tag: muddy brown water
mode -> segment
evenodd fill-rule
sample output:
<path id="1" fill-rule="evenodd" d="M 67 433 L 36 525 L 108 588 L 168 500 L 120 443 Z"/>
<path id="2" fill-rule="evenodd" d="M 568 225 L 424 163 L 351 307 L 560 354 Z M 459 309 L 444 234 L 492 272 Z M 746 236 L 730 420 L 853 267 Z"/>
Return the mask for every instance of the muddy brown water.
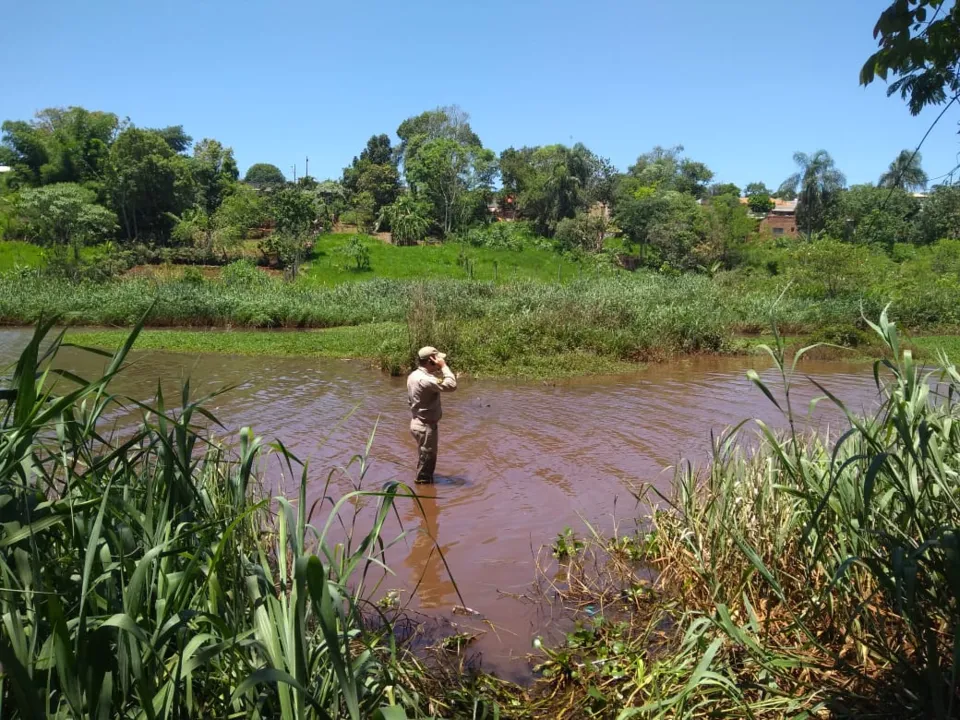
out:
<path id="1" fill-rule="evenodd" d="M 763 357 L 699 357 L 653 365 L 631 376 L 581 379 L 553 384 L 462 379 L 459 391 L 444 398 L 438 470 L 441 477 L 423 501 L 424 515 L 408 500 L 400 504 L 400 515 L 408 535 L 387 552 L 395 576 L 386 581 L 415 612 L 450 619 L 464 629 L 486 632 L 474 645 L 485 668 L 515 679 L 527 678 L 532 637 L 560 632 L 545 619 L 542 609 L 517 597 L 532 588 L 537 550 L 568 526 L 583 535 L 586 522 L 608 531 L 616 520 L 629 528 L 637 513 L 631 489 L 647 481 L 666 491 L 673 466 L 681 457 L 702 462 L 710 451 L 710 435 L 749 417 L 782 426 L 780 412 L 744 375 L 752 366 L 773 386 L 777 377 Z M 384 376 L 364 363 L 312 359 L 135 352 L 132 363 L 113 385 L 113 391 L 143 400 L 153 398 L 159 378 L 170 405 L 187 377 L 196 396 L 230 385 L 238 387 L 212 401 L 209 406 L 231 433 L 248 424 L 267 441 L 278 438 L 311 466 L 309 496 L 319 496 L 329 471 L 363 450 L 376 425 L 365 486 L 373 490 L 389 479 L 411 480 L 415 460 L 403 379 Z M 840 426 L 840 414 L 823 401 L 808 415 L 809 400 L 822 394 L 804 376 L 814 378 L 856 410 L 875 408 L 878 397 L 869 366 L 838 362 L 804 362 L 794 390 L 794 406 L 810 427 Z M 104 367 L 102 358 L 65 348 L 57 364 L 89 377 Z M 29 330 L 0 330 L 0 367 L 8 366 L 29 338 Z M 450 614 L 460 600 L 431 539 L 436 537 L 466 605 L 482 614 L 472 619 Z M 349 486 L 344 478 L 333 481 L 341 491 Z M 394 537 L 399 529 L 392 520 L 387 535 Z M 295 494 L 294 486 L 286 481 L 287 494 Z"/>

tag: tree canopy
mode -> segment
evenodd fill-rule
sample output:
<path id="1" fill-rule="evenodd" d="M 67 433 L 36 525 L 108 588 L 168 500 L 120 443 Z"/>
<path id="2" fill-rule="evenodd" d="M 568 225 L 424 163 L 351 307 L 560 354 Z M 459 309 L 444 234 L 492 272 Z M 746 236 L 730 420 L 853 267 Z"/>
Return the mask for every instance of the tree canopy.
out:
<path id="1" fill-rule="evenodd" d="M 894 0 L 881 14 L 874 28 L 874 37 L 878 42 L 878 50 L 867 59 L 860 73 L 860 80 L 863 85 L 869 85 L 878 77 L 886 81 L 891 76 L 895 78 L 888 86 L 888 95 L 899 94 L 906 101 L 912 114 L 917 115 L 924 107 L 942 104 L 960 95 L 960 5 L 939 0 Z"/>
<path id="2" fill-rule="evenodd" d="M 397 129 L 397 135 L 401 140 L 396 152 L 399 163 L 405 170 L 421 146 L 429 141 L 442 139 L 451 140 L 461 145 L 483 147 L 480 139 L 470 126 L 468 114 L 458 106 L 452 105 L 429 110 L 403 121 Z"/>
<path id="3" fill-rule="evenodd" d="M 388 134 L 380 134 L 371 137 L 359 156 L 354 157 L 350 166 L 344 168 L 341 183 L 348 206 L 369 222 L 381 215 L 382 210 L 396 200 L 400 192 L 400 177 L 397 165 L 397 157 Z M 382 216 L 385 222 L 389 222 L 390 213 Z"/>
<path id="4" fill-rule="evenodd" d="M 846 184 L 845 176 L 836 167 L 833 158 L 824 150 L 819 150 L 810 155 L 800 152 L 794 153 L 794 160 L 798 167 L 798 171 L 786 179 L 780 186 L 780 192 L 795 193 L 798 200 L 797 214 L 798 226 L 803 228 L 808 235 L 823 228 L 827 209 L 834 197 Z"/>
<path id="5" fill-rule="evenodd" d="M 244 177 L 244 182 L 256 186 L 261 186 L 282 185 L 286 182 L 286 178 L 277 166 L 269 163 L 255 163 L 249 167 Z"/>
<path id="6" fill-rule="evenodd" d="M 925 189 L 929 178 L 922 168 L 922 158 L 919 152 L 915 152 L 908 150 L 902 150 L 891 164 L 886 172 L 881 175 L 879 182 L 881 187 L 912 191 L 917 191 Z"/>
<path id="7" fill-rule="evenodd" d="M 111 147 L 105 170 L 105 186 L 110 205 L 116 210 L 127 239 L 142 236 L 160 239 L 169 233 L 175 218 L 197 202 L 197 184 L 188 158 L 175 152 L 161 135 L 153 131 L 131 127 L 121 132 Z"/>
<path id="8" fill-rule="evenodd" d="M 2 124 L 3 163 L 13 168 L 15 185 L 25 187 L 59 183 L 79 183 L 96 185 L 100 181 L 109 150 L 119 126 L 117 117 L 111 113 L 91 112 L 79 107 L 51 108 L 38 112 L 33 121 L 7 121 Z"/>
<path id="9" fill-rule="evenodd" d="M 613 199 L 616 173 L 609 161 L 594 154 L 581 143 L 572 146 L 556 145 L 506 150 L 501 154 L 499 163 L 504 195 L 515 198 L 516 207 L 521 217 L 531 220 L 537 232 L 552 237 L 562 219 L 572 219 L 580 212 L 586 211 L 595 202 L 610 203 Z"/>
<path id="10" fill-rule="evenodd" d="M 60 250 L 73 249 L 75 259 L 79 258 L 79 248 L 84 244 L 112 235 L 116 228 L 116 215 L 96 203 L 95 193 L 74 183 L 57 183 L 41 187 L 26 189 L 19 195 L 18 208 L 26 223 L 28 233 L 39 243 Z"/>
<path id="11" fill-rule="evenodd" d="M 639 156 L 635 164 L 628 169 L 628 173 L 639 181 L 642 185 L 655 187 L 660 190 L 671 190 L 701 198 L 707 194 L 708 184 L 713 178 L 714 174 L 705 164 L 682 156 L 684 149 L 681 144 L 670 148 L 655 147 L 650 151 Z"/>
<path id="12" fill-rule="evenodd" d="M 491 192 L 496 169 L 496 158 L 493 152 L 478 145 L 465 145 L 453 139 L 438 138 L 424 142 L 410 160 L 406 170 L 409 182 L 415 197 L 421 198 L 431 205 L 433 221 L 444 236 L 463 228 L 474 218 L 485 211 L 485 201 L 487 194 Z"/>

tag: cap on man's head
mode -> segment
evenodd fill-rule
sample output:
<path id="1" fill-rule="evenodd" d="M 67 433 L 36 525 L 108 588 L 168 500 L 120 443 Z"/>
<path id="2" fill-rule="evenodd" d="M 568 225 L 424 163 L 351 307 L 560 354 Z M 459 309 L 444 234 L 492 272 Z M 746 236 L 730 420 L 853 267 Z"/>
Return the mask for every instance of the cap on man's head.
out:
<path id="1" fill-rule="evenodd" d="M 446 357 L 445 353 L 441 353 L 434 347 L 430 346 L 426 346 L 421 348 L 418 352 L 418 358 L 421 360 L 425 360 L 435 355 L 439 358 L 442 359 Z"/>

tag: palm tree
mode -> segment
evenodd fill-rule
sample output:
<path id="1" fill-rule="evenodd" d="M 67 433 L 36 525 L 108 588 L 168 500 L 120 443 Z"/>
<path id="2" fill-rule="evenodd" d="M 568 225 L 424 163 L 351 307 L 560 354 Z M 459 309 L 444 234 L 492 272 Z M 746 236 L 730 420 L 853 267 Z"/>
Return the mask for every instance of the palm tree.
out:
<path id="1" fill-rule="evenodd" d="M 884 188 L 897 189 L 908 191 L 916 191 L 926 189 L 928 177 L 921 165 L 922 159 L 920 153 L 907 150 L 902 150 L 897 157 L 890 165 L 888 171 L 882 174 L 879 180 L 879 186 Z"/>
<path id="2" fill-rule="evenodd" d="M 797 216 L 798 222 L 806 227 L 806 232 L 808 239 L 815 229 L 820 229 L 823 225 L 825 212 L 833 198 L 846 184 L 845 176 L 836 167 L 831 155 L 824 150 L 819 150 L 811 155 L 800 152 L 795 153 L 793 158 L 799 169 L 780 185 L 780 193 L 795 193 L 798 199 Z"/>

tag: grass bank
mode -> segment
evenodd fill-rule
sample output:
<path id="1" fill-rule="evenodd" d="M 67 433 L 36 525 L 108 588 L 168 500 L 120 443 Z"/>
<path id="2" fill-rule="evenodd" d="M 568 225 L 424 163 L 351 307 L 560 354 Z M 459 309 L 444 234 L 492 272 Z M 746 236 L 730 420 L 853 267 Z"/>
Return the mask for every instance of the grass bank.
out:
<path id="1" fill-rule="evenodd" d="M 149 310 L 150 327 L 231 329 L 232 333 L 195 339 L 183 333 L 144 336 L 155 347 L 165 340 L 171 350 L 316 355 L 374 359 L 390 372 L 404 373 L 418 344 L 442 345 L 449 351 L 460 369 L 478 375 L 541 377 L 626 371 L 635 363 L 665 359 L 679 354 L 741 351 L 743 333 L 758 333 L 768 326 L 772 306 L 783 328 L 792 335 L 856 348 L 866 335 L 862 316 L 877 316 L 889 302 L 899 322 L 920 334 L 960 327 L 960 286 L 942 282 L 908 292 L 913 285 L 867 288 L 857 293 L 823 298 L 772 277 L 732 272 L 711 277 L 691 274 L 676 276 L 644 271 L 572 279 L 562 282 L 449 279 L 373 279 L 328 283 L 308 273 L 290 284 L 242 263 L 228 266 L 213 280 L 195 270 L 173 280 L 142 277 L 100 282 L 75 282 L 32 271 L 0 274 L 0 324 L 29 324 L 54 313 L 70 325 L 129 327 Z M 308 334 L 301 338 L 236 332 L 258 329 L 333 329 L 339 332 Z M 384 246 L 390 252 L 452 254 L 451 246 L 400 248 Z M 109 346 L 117 337 L 104 336 Z"/>
<path id="2" fill-rule="evenodd" d="M 348 249 L 354 234 L 327 234 L 317 237 L 312 256 L 303 266 L 304 280 L 307 284 L 330 285 L 378 278 L 411 280 L 448 279 L 512 282 L 533 280 L 544 282 L 576 279 L 584 273 L 596 275 L 594 267 L 585 269 L 554 251 L 529 247 L 519 251 L 471 246 L 455 243 L 415 246 L 395 246 L 370 237 L 360 236 L 370 260 L 370 269 L 358 271 Z M 611 266 L 607 272 L 616 272 Z"/>
<path id="3" fill-rule="evenodd" d="M 7 272 L 17 267 L 32 268 L 40 267 L 43 262 L 43 250 L 35 244 L 22 241 L 6 241 L 0 241 L 0 272 Z"/>
<path id="4" fill-rule="evenodd" d="M 0 240 L 0 273 L 12 271 L 18 268 L 29 269 L 36 269 L 44 267 L 47 263 L 48 257 L 48 251 L 33 243 L 16 240 Z M 82 259 L 91 262 L 95 262 L 103 256 L 108 245 L 95 245 L 81 248 L 80 254 Z"/>
<path id="5" fill-rule="evenodd" d="M 227 334 L 198 339 L 175 333 L 152 336 L 155 343 L 167 338 L 170 349 L 193 349 L 215 337 L 224 344 L 219 348 L 247 352 L 271 347 L 281 353 L 318 354 L 375 358 L 389 371 L 399 373 L 408 369 L 414 348 L 424 344 L 445 346 L 461 370 L 477 374 L 540 376 L 623 371 L 632 363 L 665 357 L 675 353 L 712 352 L 723 348 L 725 324 L 721 297 L 704 277 L 666 278 L 653 274 L 556 284 L 530 282 L 502 284 L 474 281 L 428 281 L 376 280 L 325 287 L 275 281 L 257 274 L 256 285 L 198 280 L 162 282 L 139 279 L 107 283 L 68 283 L 29 275 L 0 277 L 0 323 L 27 324 L 46 314 L 59 314 L 68 325 L 127 326 L 150 309 L 149 324 L 162 327 L 343 329 L 330 335 L 305 333 L 303 339 L 276 335 Z"/>
<path id="6" fill-rule="evenodd" d="M 407 330 L 405 324 L 386 322 L 309 331 L 192 330 L 165 329 L 143 330 L 136 340 L 135 348 L 142 350 L 160 350 L 189 353 L 214 353 L 238 355 L 264 355 L 286 357 L 306 357 L 377 360 L 385 338 L 404 338 Z M 70 331 L 67 336 L 70 340 L 89 346 L 107 349 L 113 349 L 119 346 L 130 332 L 125 329 L 98 329 L 78 328 Z"/>
<path id="7" fill-rule="evenodd" d="M 162 329 L 141 331 L 134 349 L 190 353 L 206 353 L 365 360 L 389 372 L 399 374 L 405 371 L 404 358 L 384 351 L 384 347 L 406 347 L 409 341 L 408 325 L 397 323 L 376 323 L 365 325 L 303 331 L 226 331 Z M 539 356 L 525 352 L 503 361 L 476 359 L 461 364 L 461 358 L 455 355 L 450 358 L 458 370 L 463 367 L 475 377 L 534 379 L 554 379 L 602 374 L 606 375 L 627 374 L 638 371 L 643 365 L 633 362 L 575 351 Z M 121 344 L 128 334 L 127 330 L 76 328 L 67 333 L 68 340 L 87 346 L 111 350 Z"/>

